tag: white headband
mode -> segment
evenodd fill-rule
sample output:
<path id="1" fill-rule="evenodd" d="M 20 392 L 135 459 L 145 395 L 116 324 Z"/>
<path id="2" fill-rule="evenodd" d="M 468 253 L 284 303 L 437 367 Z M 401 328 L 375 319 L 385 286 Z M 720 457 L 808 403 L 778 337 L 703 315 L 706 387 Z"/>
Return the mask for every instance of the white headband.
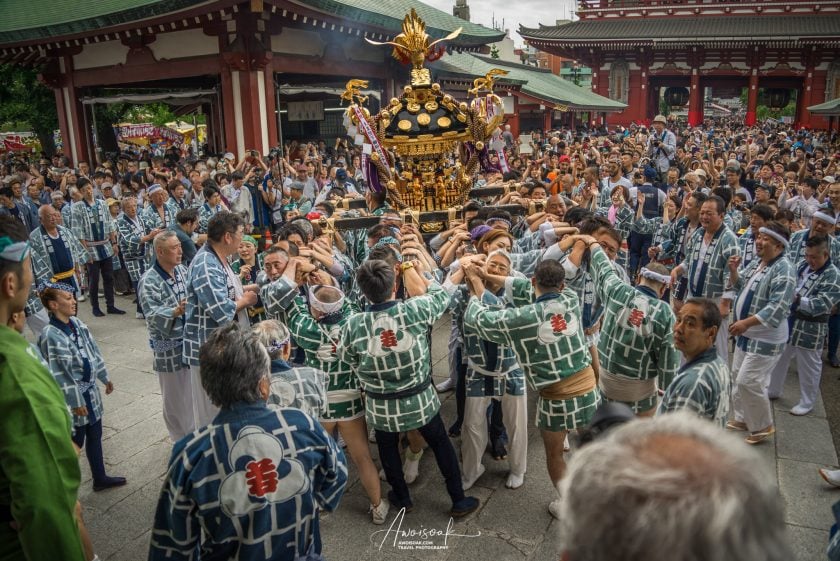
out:
<path id="1" fill-rule="evenodd" d="M 9 236 L 2 236 L 0 239 L 0 259 L 17 263 L 22 262 L 29 253 L 30 249 L 29 241 L 14 242 Z"/>
<path id="2" fill-rule="evenodd" d="M 830 215 L 824 212 L 820 211 L 816 211 L 812 216 L 813 219 L 818 219 L 827 223 L 834 225 L 836 224 L 836 219 Z"/>
<path id="3" fill-rule="evenodd" d="M 506 258 L 509 262 L 513 262 L 511 256 L 509 252 L 503 248 L 499 248 L 489 253 L 487 257 L 488 260 L 496 255 L 500 255 Z"/>
<path id="4" fill-rule="evenodd" d="M 284 339 L 280 340 L 272 339 L 266 347 L 266 349 L 270 355 L 279 351 L 286 345 L 290 343 L 290 336 L 287 331 L 287 334 Z"/>
<path id="5" fill-rule="evenodd" d="M 341 310 L 343 306 L 345 298 L 343 293 L 337 288 L 327 285 L 315 285 L 309 287 L 309 304 L 316 310 L 326 314 L 329 314 L 337 312 Z M 330 289 L 338 293 L 340 296 L 337 301 L 328 303 L 319 300 L 316 296 L 315 291 L 322 288 Z"/>
<path id="6" fill-rule="evenodd" d="M 760 227 L 759 232 L 773 238 L 783 245 L 785 249 L 789 249 L 789 241 L 785 239 L 782 235 L 770 229 L 765 227 Z"/>
<path id="7" fill-rule="evenodd" d="M 651 270 L 644 267 L 640 270 L 640 275 L 644 278 L 665 284 L 670 284 L 670 276 L 661 274 Z"/>

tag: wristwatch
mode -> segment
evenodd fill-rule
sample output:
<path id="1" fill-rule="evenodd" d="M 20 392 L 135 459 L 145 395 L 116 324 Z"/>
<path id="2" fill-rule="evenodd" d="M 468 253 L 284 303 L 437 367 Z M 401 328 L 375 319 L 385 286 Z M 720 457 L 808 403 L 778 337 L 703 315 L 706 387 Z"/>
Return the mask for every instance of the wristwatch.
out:
<path id="1" fill-rule="evenodd" d="M 414 268 L 414 264 L 412 262 L 408 261 L 409 262 L 403 262 L 401 265 L 401 270 L 404 271 Z"/>

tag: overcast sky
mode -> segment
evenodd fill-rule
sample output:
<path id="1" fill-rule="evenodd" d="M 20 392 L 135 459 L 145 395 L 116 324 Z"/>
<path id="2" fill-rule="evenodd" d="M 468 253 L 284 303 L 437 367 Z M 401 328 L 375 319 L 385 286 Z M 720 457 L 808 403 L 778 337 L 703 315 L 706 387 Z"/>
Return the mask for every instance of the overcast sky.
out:
<path id="1" fill-rule="evenodd" d="M 496 28 L 502 28 L 502 20 L 504 20 L 504 28 L 510 29 L 512 38 L 518 47 L 525 43 L 516 32 L 520 25 L 528 27 L 538 27 L 539 23 L 553 25 L 557 19 L 570 19 L 575 5 L 574 0 L 467 0 L 470 10 L 472 22 L 491 27 L 495 16 Z M 456 0 L 421 0 L 426 3 L 451 14 Z"/>

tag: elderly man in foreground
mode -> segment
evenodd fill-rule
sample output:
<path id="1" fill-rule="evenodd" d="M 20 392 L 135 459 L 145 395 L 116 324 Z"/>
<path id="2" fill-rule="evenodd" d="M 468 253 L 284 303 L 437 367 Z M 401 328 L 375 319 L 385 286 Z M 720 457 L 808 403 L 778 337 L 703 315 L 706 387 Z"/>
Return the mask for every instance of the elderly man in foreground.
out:
<path id="1" fill-rule="evenodd" d="M 232 322 L 221 326 L 211 334 L 200 350 L 201 384 L 211 400 L 221 410 L 210 424 L 176 443 L 156 511 L 149 556 L 149 561 L 188 559 L 267 559 L 292 561 L 308 554 L 320 554 L 319 510 L 332 511 L 337 507 L 347 482 L 347 470 L 343 453 L 317 420 L 298 409 L 269 406 L 266 402 L 270 392 L 270 358 L 256 335 Z"/>
<path id="2" fill-rule="evenodd" d="M 671 561 L 686 561 L 700 559 L 736 561 L 786 561 L 794 557 L 789 547 L 785 528 L 784 511 L 773 473 L 768 472 L 759 456 L 732 436 L 710 422 L 687 412 L 674 412 L 648 420 L 631 421 L 583 447 L 573 456 L 562 484 L 563 501 L 560 518 L 560 541 L 563 545 L 562 561 L 667 559 Z"/>

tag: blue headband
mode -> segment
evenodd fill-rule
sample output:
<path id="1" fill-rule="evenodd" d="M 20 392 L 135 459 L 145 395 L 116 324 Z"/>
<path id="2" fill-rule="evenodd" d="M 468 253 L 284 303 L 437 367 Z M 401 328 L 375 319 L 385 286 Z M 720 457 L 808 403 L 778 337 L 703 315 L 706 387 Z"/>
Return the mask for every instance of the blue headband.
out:
<path id="1" fill-rule="evenodd" d="M 49 288 L 58 290 L 66 292 L 75 293 L 75 288 L 69 284 L 57 282 L 57 283 L 46 281 L 42 281 L 38 286 L 37 291 L 40 293 Z"/>
<path id="2" fill-rule="evenodd" d="M 391 236 L 384 236 L 378 240 L 374 246 L 376 248 L 391 245 L 395 245 L 399 248 L 401 246 L 400 242 L 395 238 Z"/>

